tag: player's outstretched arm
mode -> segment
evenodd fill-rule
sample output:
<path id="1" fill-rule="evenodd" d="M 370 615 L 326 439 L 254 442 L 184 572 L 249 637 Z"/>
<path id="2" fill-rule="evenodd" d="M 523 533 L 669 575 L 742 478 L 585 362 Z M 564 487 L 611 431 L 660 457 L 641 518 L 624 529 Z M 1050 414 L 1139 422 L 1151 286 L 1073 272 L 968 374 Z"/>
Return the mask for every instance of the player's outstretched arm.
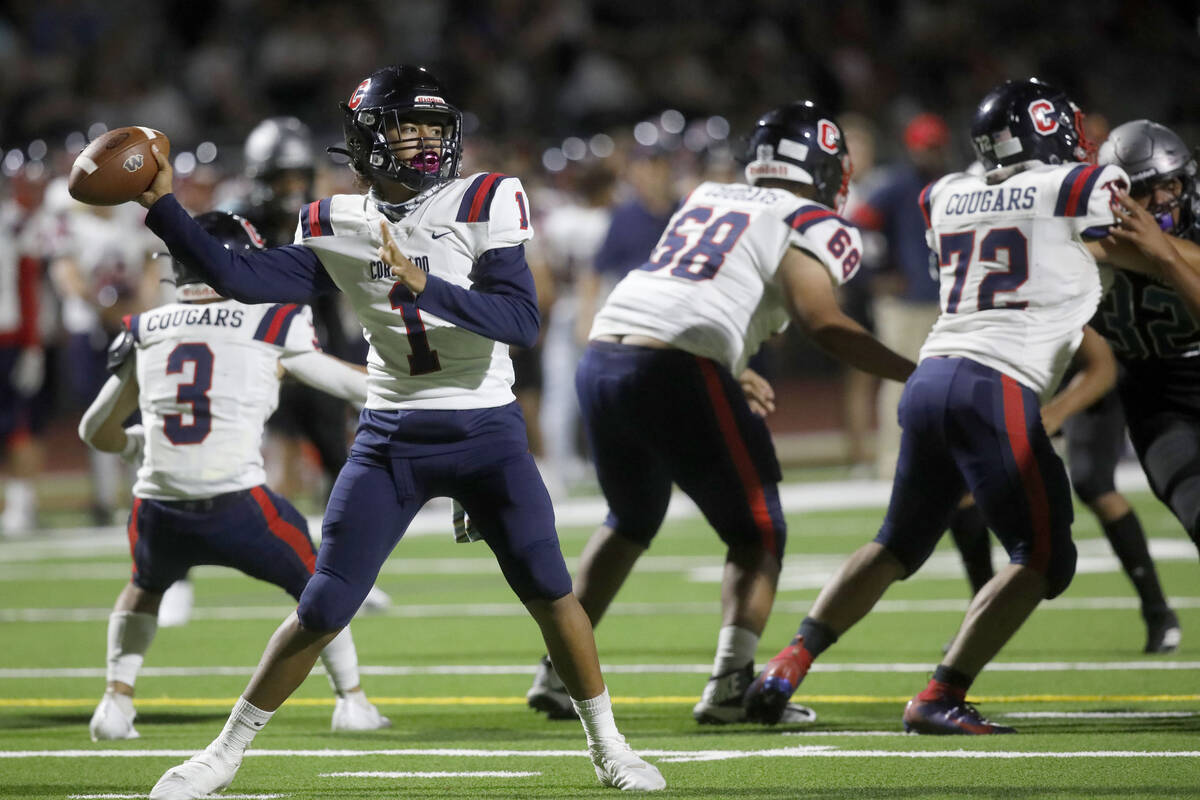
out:
<path id="1" fill-rule="evenodd" d="M 1117 362 L 1111 349 L 1102 336 L 1089 326 L 1083 328 L 1083 339 L 1073 358 L 1078 370 L 1067 385 L 1042 407 L 1041 414 L 1043 425 L 1047 434 L 1052 435 L 1060 429 L 1065 420 L 1095 403 L 1115 387 L 1117 376 Z"/>
<path id="2" fill-rule="evenodd" d="M 881 377 L 904 382 L 915 368 L 914 362 L 889 349 L 842 311 L 837 301 L 832 281 L 825 267 L 813 257 L 795 248 L 789 248 L 779 267 L 779 275 L 791 316 L 812 339 L 830 354 L 859 369 Z"/>
<path id="3" fill-rule="evenodd" d="M 367 393 L 366 368 L 343 360 L 319 351 L 314 351 L 282 358 L 280 362 L 283 369 L 305 384 L 356 405 L 359 409 L 365 404 Z"/>
<path id="4" fill-rule="evenodd" d="M 150 188 L 137 202 L 149 208 L 145 223 L 167 246 L 172 256 L 194 267 L 204 275 L 208 283 L 221 295 L 249 303 L 276 302 L 310 303 L 317 296 L 337 290 L 313 251 L 298 244 L 257 251 L 230 251 L 220 241 L 202 229 L 180 205 L 171 191 L 171 167 L 162 153 L 154 150 L 160 168 Z"/>

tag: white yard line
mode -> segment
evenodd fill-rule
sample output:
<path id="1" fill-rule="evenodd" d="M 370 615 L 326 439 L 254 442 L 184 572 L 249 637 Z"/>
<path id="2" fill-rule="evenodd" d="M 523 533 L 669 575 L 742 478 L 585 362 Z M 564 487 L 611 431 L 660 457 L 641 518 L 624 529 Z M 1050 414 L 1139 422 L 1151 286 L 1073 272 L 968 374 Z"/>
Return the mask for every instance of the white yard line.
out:
<path id="1" fill-rule="evenodd" d="M 1027 712 L 1013 712 L 997 715 L 1008 718 L 1039 719 L 1148 719 L 1187 718 L 1200 716 L 1200 712 L 1190 711 L 1029 711 Z"/>
<path id="2" fill-rule="evenodd" d="M 793 758 L 816 757 L 851 758 L 924 758 L 1013 759 L 1045 758 L 1060 759 L 1089 758 L 1200 758 L 1200 750 L 1163 751 L 1113 750 L 1053 752 L 1047 751 L 939 750 L 935 751 L 847 750 L 831 745 L 810 745 L 754 750 L 667 750 L 639 749 L 639 754 L 665 762 L 709 761 L 751 758 Z M 347 750 L 247 750 L 246 757 L 340 758 L 374 756 L 413 757 L 441 756 L 459 758 L 587 758 L 586 750 L 494 750 L 455 748 L 410 748 L 403 749 Z M 40 751 L 0 751 L 0 759 L 68 758 L 107 758 L 187 757 L 195 754 L 193 750 L 44 750 Z"/>
<path id="3" fill-rule="evenodd" d="M 321 773 L 317 777 L 337 778 L 341 777 L 372 778 L 478 778 L 491 777 L 508 778 L 531 777 L 541 776 L 543 772 L 533 771 L 466 771 L 460 772 L 438 771 L 351 771 L 347 772 Z"/>
<path id="4" fill-rule="evenodd" d="M 1123 672 L 1200 670 L 1200 661 L 1147 660 L 1141 661 L 1087 662 L 997 662 L 987 665 L 988 672 L 1036 673 L 1041 672 Z M 363 675 L 404 677 L 411 676 L 496 676 L 533 675 L 537 664 L 518 665 L 435 665 L 421 666 L 361 665 L 360 671 Z M 925 673 L 931 670 L 930 663 L 855 663 L 821 662 L 813 665 L 812 672 L 839 673 Z M 0 679 L 92 679 L 105 677 L 107 671 L 102 667 L 80 668 L 0 668 Z M 254 673 L 254 665 L 240 666 L 146 667 L 139 671 L 139 677 L 172 677 L 245 676 Z M 608 674 L 682 674 L 709 675 L 712 664 L 602 664 L 602 671 Z M 324 673 L 320 665 L 313 669 L 314 674 Z"/>

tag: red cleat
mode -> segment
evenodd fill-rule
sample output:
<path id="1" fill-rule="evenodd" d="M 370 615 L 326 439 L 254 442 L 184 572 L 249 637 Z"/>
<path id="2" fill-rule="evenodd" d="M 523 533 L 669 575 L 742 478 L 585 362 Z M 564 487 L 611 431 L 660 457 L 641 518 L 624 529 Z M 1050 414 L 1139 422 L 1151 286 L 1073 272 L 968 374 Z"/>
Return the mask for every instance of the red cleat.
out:
<path id="1" fill-rule="evenodd" d="M 766 663 L 765 667 L 746 692 L 744 699 L 747 720 L 774 725 L 781 720 L 788 706 L 788 701 L 807 673 L 812 663 L 812 656 L 803 647 L 803 638 L 797 635 L 791 643 Z"/>
<path id="2" fill-rule="evenodd" d="M 1014 728 L 993 723 L 982 716 L 975 707 L 964 699 L 945 696 L 923 700 L 919 694 L 907 703 L 903 717 L 905 732 L 934 735 L 980 735 L 1017 733 Z"/>

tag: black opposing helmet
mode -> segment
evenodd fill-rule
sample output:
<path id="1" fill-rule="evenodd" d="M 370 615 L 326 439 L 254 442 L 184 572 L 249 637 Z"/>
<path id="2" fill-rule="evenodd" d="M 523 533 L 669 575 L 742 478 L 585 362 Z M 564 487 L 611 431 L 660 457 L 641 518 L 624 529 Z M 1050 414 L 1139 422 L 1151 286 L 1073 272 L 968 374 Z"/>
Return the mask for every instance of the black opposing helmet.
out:
<path id="1" fill-rule="evenodd" d="M 233 213 L 222 211 L 211 211 L 195 217 L 196 223 L 203 229 L 218 239 L 227 250 L 259 250 L 265 248 L 265 242 L 254 226 L 246 219 Z M 175 278 L 177 299 L 184 302 L 220 297 L 217 293 L 207 285 L 203 275 L 188 264 L 178 259 L 172 259 L 172 266 Z"/>
<path id="2" fill-rule="evenodd" d="M 988 93 L 976 109 L 971 126 L 971 135 L 976 154 L 987 170 L 1037 159 L 1048 164 L 1090 161 L 1093 155 L 1091 146 L 1084 134 L 1082 124 L 1083 114 L 1063 91 L 1035 78 L 1023 81 L 1006 81 Z"/>
<path id="3" fill-rule="evenodd" d="M 1165 181 L 1179 180 L 1182 190 L 1170 203 L 1153 205 L 1148 209 L 1157 219 L 1161 227 L 1169 233 L 1191 237 L 1200 223 L 1200 195 L 1197 184 L 1197 160 L 1174 130 L 1145 118 L 1125 123 L 1113 129 L 1099 150 L 1098 163 L 1118 165 L 1129 175 L 1132 195 L 1151 195 L 1156 186 Z M 1177 222 L 1172 211 L 1179 208 L 1179 217 Z"/>
<path id="4" fill-rule="evenodd" d="M 458 175 L 461 152 L 462 113 L 446 101 L 442 84 L 423 67 L 408 65 L 384 67 L 371 74 L 356 87 L 348 102 L 343 104 L 345 151 L 355 171 L 368 178 L 396 181 L 418 192 Z M 442 125 L 442 137 L 389 143 L 387 131 L 390 126 L 398 131 L 401 119 Z M 420 152 L 404 163 L 393 152 L 399 146 L 409 147 L 416 143 Z"/>
<path id="5" fill-rule="evenodd" d="M 817 201 L 839 210 L 844 202 L 852 167 L 842 131 L 831 114 L 811 101 L 795 102 L 770 110 L 760 117 L 748 139 L 744 156 L 746 181 L 752 185 L 762 180 L 773 179 L 813 185 L 817 192 Z"/>
<path id="6" fill-rule="evenodd" d="M 251 132 L 244 143 L 244 172 L 253 182 L 248 198 L 250 208 L 246 210 L 274 237 L 282 230 L 290 235 L 289 226 L 294 226 L 296 213 L 302 205 L 312 199 L 315 181 L 316 156 L 313 137 L 308 127 L 296 117 L 272 117 L 261 121 Z"/>

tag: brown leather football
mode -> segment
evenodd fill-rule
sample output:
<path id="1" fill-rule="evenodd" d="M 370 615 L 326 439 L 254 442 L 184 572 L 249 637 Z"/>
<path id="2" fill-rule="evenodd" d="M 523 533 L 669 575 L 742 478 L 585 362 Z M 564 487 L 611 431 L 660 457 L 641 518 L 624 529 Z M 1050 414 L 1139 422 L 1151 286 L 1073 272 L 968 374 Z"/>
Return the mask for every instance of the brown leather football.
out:
<path id="1" fill-rule="evenodd" d="M 158 171 L 157 163 L 150 148 L 154 143 L 165 156 L 169 156 L 170 144 L 165 135 L 153 129 L 139 126 L 128 126 L 108 131 L 93 141 L 77 156 L 69 174 L 68 187 L 71 196 L 84 203 L 104 206 L 115 205 L 134 200 L 148 189 Z"/>

